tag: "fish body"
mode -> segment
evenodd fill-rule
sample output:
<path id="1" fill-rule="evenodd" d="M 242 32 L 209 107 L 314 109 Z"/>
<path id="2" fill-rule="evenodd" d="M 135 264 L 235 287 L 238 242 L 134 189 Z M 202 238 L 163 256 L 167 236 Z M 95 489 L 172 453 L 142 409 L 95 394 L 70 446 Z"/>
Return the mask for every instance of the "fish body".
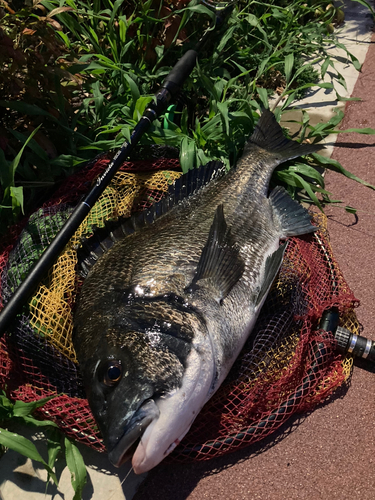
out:
<path id="1" fill-rule="evenodd" d="M 73 339 L 91 408 L 101 430 L 111 462 L 118 466 L 131 457 L 135 473 L 141 473 L 151 469 L 173 450 L 187 432 L 202 407 L 222 383 L 252 330 L 263 303 L 282 262 L 285 246 L 279 244 L 289 236 L 315 231 L 307 212 L 280 187 L 268 194 L 270 178 L 275 167 L 285 160 L 316 151 L 318 146 L 298 144 L 285 138 L 272 113 L 266 110 L 262 115 L 235 168 L 224 176 L 213 166 L 209 183 L 202 173 L 189 175 L 180 181 L 164 205 L 151 210 L 139 228 L 133 218 L 134 232 L 121 239 L 99 258 L 86 277 L 77 306 Z M 190 183 L 204 184 L 194 191 Z M 194 193 L 186 197 L 183 192 L 190 189 Z"/>

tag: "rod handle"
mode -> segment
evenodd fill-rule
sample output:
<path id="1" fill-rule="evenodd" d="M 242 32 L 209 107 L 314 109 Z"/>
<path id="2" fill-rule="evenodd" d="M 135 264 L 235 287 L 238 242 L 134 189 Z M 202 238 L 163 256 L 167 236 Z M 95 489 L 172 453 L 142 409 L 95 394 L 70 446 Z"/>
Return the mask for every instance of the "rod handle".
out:
<path id="1" fill-rule="evenodd" d="M 338 349 L 339 350 L 344 353 L 349 353 L 354 356 L 362 358 L 367 360 L 373 362 L 375 361 L 375 342 L 362 336 L 354 334 L 347 329 L 339 326 L 337 328 L 334 336 L 337 341 Z"/>
<path id="2" fill-rule="evenodd" d="M 165 79 L 163 87 L 166 87 L 173 94 L 173 88 L 175 86 L 180 89 L 194 68 L 198 57 L 198 53 L 195 49 L 191 49 L 187 51 L 175 65 L 169 73 Z"/>

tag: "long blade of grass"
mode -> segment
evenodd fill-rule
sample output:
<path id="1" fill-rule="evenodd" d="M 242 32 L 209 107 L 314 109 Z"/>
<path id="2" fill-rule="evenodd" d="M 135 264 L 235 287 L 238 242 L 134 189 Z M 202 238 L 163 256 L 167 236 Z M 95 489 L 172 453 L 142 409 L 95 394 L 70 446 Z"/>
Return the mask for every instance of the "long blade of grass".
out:
<path id="1" fill-rule="evenodd" d="M 294 54 L 292 53 L 286 56 L 284 64 L 284 68 L 286 79 L 286 84 L 288 85 L 291 78 L 293 68 L 294 64 Z"/>
<path id="2" fill-rule="evenodd" d="M 65 452 L 66 462 L 69 470 L 71 474 L 71 481 L 73 488 L 75 492 L 73 500 L 81 500 L 82 496 L 82 492 L 87 480 L 87 474 L 85 465 L 81 454 L 74 442 L 69 439 L 65 437 L 64 441 L 65 447 Z"/>
<path id="3" fill-rule="evenodd" d="M 19 453 L 24 456 L 25 456 L 42 464 L 46 469 L 55 483 L 58 486 L 58 482 L 55 474 L 51 468 L 44 460 L 33 443 L 26 438 L 18 434 L 9 431 L 5 429 L 0 428 L 0 444 Z"/>
<path id="4" fill-rule="evenodd" d="M 347 170 L 337 161 L 331 158 L 325 157 L 316 153 L 313 153 L 312 156 L 317 160 L 319 164 L 323 165 L 327 169 L 340 173 L 344 175 L 348 178 L 353 180 L 375 191 L 375 186 L 361 179 Z"/>
<path id="5" fill-rule="evenodd" d="M 17 417 L 23 417 L 29 415 L 38 408 L 44 406 L 47 402 L 56 397 L 56 394 L 51 396 L 27 403 L 20 400 L 15 401 L 13 408 L 13 415 Z"/>

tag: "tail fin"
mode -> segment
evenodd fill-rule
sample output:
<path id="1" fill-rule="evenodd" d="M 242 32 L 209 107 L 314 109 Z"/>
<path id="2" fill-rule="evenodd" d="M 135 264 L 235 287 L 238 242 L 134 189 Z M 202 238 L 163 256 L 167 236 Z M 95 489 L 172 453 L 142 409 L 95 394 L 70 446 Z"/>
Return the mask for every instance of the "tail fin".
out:
<path id="1" fill-rule="evenodd" d="M 254 130 L 249 142 L 256 145 L 261 148 L 275 154 L 279 163 L 301 156 L 315 152 L 323 148 L 323 145 L 301 144 L 295 141 L 286 138 L 283 133 L 281 126 L 277 122 L 273 113 L 268 110 L 264 110 Z"/>

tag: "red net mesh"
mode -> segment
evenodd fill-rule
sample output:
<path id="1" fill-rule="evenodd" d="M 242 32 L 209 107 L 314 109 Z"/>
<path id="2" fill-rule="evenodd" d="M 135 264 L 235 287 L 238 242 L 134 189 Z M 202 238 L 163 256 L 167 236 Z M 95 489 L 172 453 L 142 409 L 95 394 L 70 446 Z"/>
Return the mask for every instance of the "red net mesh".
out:
<path id="1" fill-rule="evenodd" d="M 336 354 L 336 342 L 331 334 L 317 329 L 321 316 L 325 309 L 337 306 L 341 312 L 342 322 L 354 332 L 359 327 L 353 309 L 357 302 L 342 276 L 330 252 L 330 247 L 325 235 L 321 233 L 317 237 L 294 238 L 290 241 L 280 275 L 263 308 L 252 337 L 243 350 L 226 381 L 197 417 L 189 433 L 171 456 L 178 460 L 199 459 L 203 460 L 235 450 L 265 438 L 277 429 L 295 413 L 307 412 L 323 401 L 349 377 L 351 361 Z"/>
<path id="2" fill-rule="evenodd" d="M 207 459 L 234 450 L 264 438 L 277 429 L 294 413 L 312 410 L 349 377 L 352 363 L 336 354 L 333 336 L 317 329 L 323 310 L 338 306 L 341 316 L 341 324 L 354 332 L 359 329 L 353 308 L 358 304 L 333 258 L 323 216 L 315 216 L 315 222 L 320 228 L 317 235 L 290 239 L 281 271 L 271 290 L 252 334 L 226 380 L 197 417 L 189 433 L 168 459 L 178 460 Z M 60 335 L 65 335 L 63 346 L 54 339 L 55 332 L 32 323 L 29 309 L 25 308 L 14 331 L 3 339 L 0 346 L 0 384 L 11 398 L 28 402 L 51 395 L 58 395 L 37 411 L 39 418 L 53 420 L 69 436 L 100 451 L 104 449 L 101 437 L 85 398 L 80 376 L 67 328 Z M 78 174 L 68 179 L 55 194 L 28 222 L 36 221 L 40 236 L 36 243 L 24 236 L 16 243 L 16 236 L 21 232 L 21 226 L 14 230 L 7 244 L 0 253 L 1 299 L 6 301 L 22 275 L 20 267 L 31 250 L 39 251 L 38 243 L 48 244 L 49 231 L 58 231 L 57 217 L 67 218 L 71 210 L 68 205 L 76 203 L 89 189 L 94 180 L 108 165 L 109 157 L 102 155 Z M 153 188 L 141 174 L 140 187 L 133 201 L 133 209 L 144 208 L 164 195 L 158 181 Z M 120 170 L 141 172 L 166 168 L 170 173 L 178 168 L 178 160 L 158 158 L 150 161 L 128 162 Z M 64 296 L 70 317 L 79 281 L 77 275 L 73 281 L 75 289 Z M 166 173 L 165 179 L 173 181 Z M 46 291 L 51 283 L 45 283 Z M 47 235 L 43 240 L 42 233 Z"/>

